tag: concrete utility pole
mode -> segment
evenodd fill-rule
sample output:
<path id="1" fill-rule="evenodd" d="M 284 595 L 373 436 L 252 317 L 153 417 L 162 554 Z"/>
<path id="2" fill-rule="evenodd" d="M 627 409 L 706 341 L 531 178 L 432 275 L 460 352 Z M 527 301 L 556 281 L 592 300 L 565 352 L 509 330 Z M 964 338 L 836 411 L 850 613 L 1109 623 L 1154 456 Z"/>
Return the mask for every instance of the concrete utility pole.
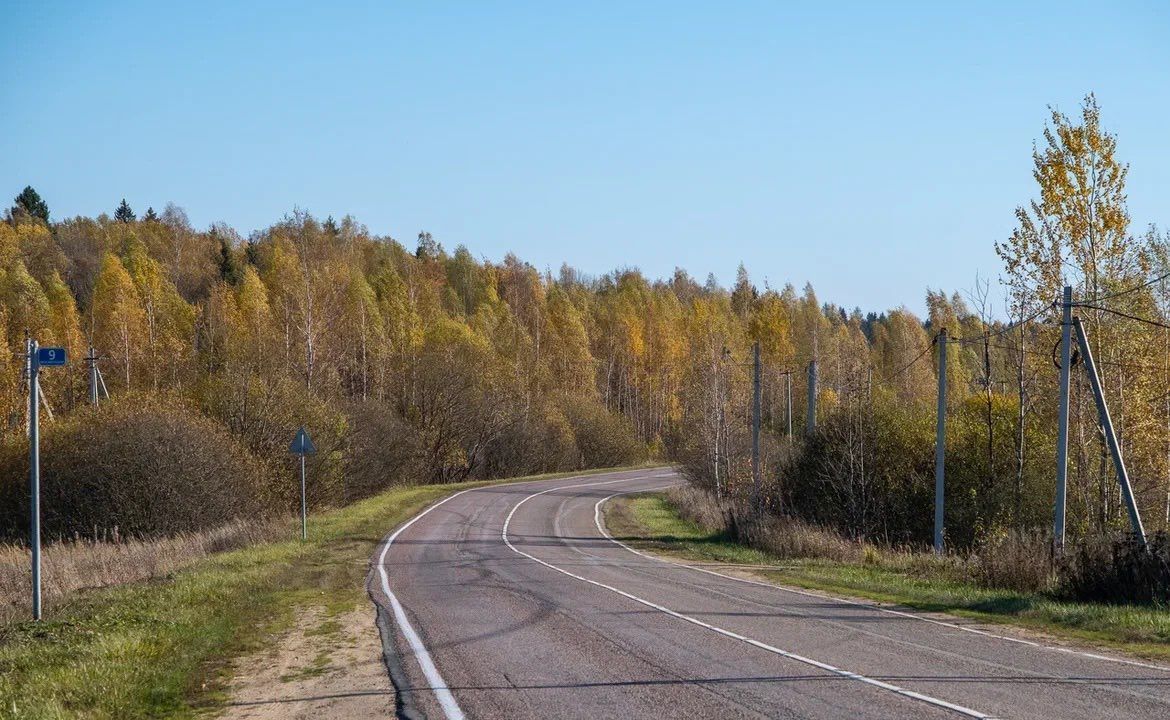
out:
<path id="1" fill-rule="evenodd" d="M 760 452 L 761 410 L 761 368 L 760 345 L 758 341 L 753 344 L 753 401 L 752 424 L 752 463 L 754 504 L 757 510 L 760 502 L 762 488 Z"/>
<path id="2" fill-rule="evenodd" d="M 1142 522 L 1125 465 L 1121 449 L 1115 432 L 1087 337 L 1079 317 L 1073 317 L 1073 322 L 1079 348 L 1096 402 L 1100 422 L 1110 451 L 1124 499 L 1126 503 L 1132 530 L 1143 546 L 1147 546 L 1147 541 Z"/>
<path id="3" fill-rule="evenodd" d="M 89 396 L 90 404 L 96 409 L 99 404 L 99 391 L 97 361 L 96 353 L 94 348 L 91 344 L 86 360 L 89 374 Z"/>
<path id="4" fill-rule="evenodd" d="M 934 551 L 941 554 L 944 546 L 944 508 L 945 484 L 945 437 L 947 394 L 947 352 L 948 336 L 946 328 L 942 328 L 936 339 L 939 349 L 938 384 L 936 418 L 935 483 Z"/>
<path id="5" fill-rule="evenodd" d="M 790 370 L 785 372 L 786 384 L 786 429 L 787 437 L 791 440 L 793 436 L 793 414 L 792 391 L 792 371 Z"/>
<path id="6" fill-rule="evenodd" d="M 1056 493 L 1054 505 L 1054 514 L 1053 537 L 1054 549 L 1058 554 L 1063 548 L 1065 537 L 1065 520 L 1067 485 L 1067 468 L 1069 392 L 1071 365 L 1071 345 L 1072 323 L 1071 319 L 1072 299 L 1072 286 L 1065 286 L 1063 290 L 1059 387 L 1058 431 L 1056 465 Z"/>
<path id="7" fill-rule="evenodd" d="M 817 362 L 814 358 L 808 365 L 808 392 L 806 434 L 810 436 L 815 432 L 816 424 L 816 409 L 817 387 L 818 373 Z"/>
<path id="8" fill-rule="evenodd" d="M 40 522 L 39 493 L 40 476 L 39 459 L 39 382 L 38 343 L 29 337 L 26 341 L 27 366 L 29 393 L 28 399 L 30 456 L 29 480 L 30 484 L 30 531 L 32 590 L 32 609 L 33 619 L 37 621 L 42 619 Z"/>

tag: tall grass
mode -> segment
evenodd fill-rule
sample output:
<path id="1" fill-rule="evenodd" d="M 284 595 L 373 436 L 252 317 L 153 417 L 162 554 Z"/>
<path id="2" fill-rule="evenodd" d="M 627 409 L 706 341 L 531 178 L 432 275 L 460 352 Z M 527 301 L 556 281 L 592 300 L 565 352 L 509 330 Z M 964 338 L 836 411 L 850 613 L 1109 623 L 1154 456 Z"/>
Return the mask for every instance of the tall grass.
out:
<path id="1" fill-rule="evenodd" d="M 1054 589 L 1057 577 L 1047 540 L 1040 534 L 1009 533 L 991 540 L 968 552 L 937 554 L 925 548 L 885 545 L 847 538 L 831 529 L 820 527 L 797 518 L 772 514 L 759 517 L 740 501 L 718 501 L 706 490 L 685 486 L 668 491 L 668 499 L 681 517 L 711 532 L 723 533 L 730 539 L 785 559 L 820 559 L 870 565 L 916 577 L 942 579 L 973 584 L 981 587 L 1029 592 L 1044 592 Z"/>
<path id="2" fill-rule="evenodd" d="M 44 546 L 42 553 L 42 596 L 46 609 L 62 605 L 80 590 L 118 585 L 161 577 L 210 555 L 274 539 L 290 532 L 291 523 L 283 518 L 258 521 L 237 520 L 210 530 L 180 533 L 170 537 L 145 539 L 119 537 L 117 530 L 89 538 L 76 538 Z M 0 624 L 27 617 L 30 610 L 31 580 L 31 553 L 28 547 L 20 544 L 0 543 Z"/>

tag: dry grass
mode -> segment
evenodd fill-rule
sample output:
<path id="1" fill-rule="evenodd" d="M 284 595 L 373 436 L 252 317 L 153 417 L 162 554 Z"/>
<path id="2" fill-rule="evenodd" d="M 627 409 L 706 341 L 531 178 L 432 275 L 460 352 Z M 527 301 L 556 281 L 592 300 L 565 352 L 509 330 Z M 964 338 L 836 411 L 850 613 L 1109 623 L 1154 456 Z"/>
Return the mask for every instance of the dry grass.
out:
<path id="1" fill-rule="evenodd" d="M 730 539 L 783 559 L 819 559 L 870 566 L 914 577 L 972 583 L 980 587 L 1028 592 L 1044 592 L 1053 589 L 1057 580 L 1052 563 L 1048 542 L 1041 533 L 1008 533 L 990 540 L 969 552 L 938 554 L 920 548 L 896 547 L 849 539 L 838 533 L 791 517 L 770 515 L 755 520 L 748 508 L 734 502 L 719 502 L 707 491 L 686 486 L 669 490 L 668 500 L 680 517 L 710 532 L 721 533 Z"/>
<path id="2" fill-rule="evenodd" d="M 114 532 L 97 539 L 77 539 L 45 545 L 42 555 L 42 596 L 45 609 L 65 603 L 71 596 L 85 589 L 119 585 L 164 576 L 202 557 L 286 536 L 291 524 L 283 518 L 263 521 L 238 520 L 211 530 L 186 533 L 159 539 L 122 539 Z M 26 619 L 30 610 L 31 578 L 30 550 L 25 545 L 0 543 L 0 625 L 18 619 Z"/>
<path id="3" fill-rule="evenodd" d="M 726 533 L 730 538 L 782 558 L 821 558 L 847 562 L 861 562 L 865 556 L 868 545 L 850 540 L 836 533 L 793 518 L 769 515 L 761 519 L 754 519 L 748 509 L 732 502 L 718 502 L 706 491 L 687 486 L 670 489 L 667 499 L 683 518 L 709 531 Z"/>

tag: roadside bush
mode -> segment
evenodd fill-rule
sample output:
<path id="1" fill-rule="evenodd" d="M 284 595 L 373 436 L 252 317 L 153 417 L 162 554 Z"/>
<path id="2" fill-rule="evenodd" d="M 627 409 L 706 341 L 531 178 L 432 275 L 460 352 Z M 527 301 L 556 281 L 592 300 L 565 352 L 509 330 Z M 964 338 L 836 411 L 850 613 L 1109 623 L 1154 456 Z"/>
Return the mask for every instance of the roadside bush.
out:
<path id="1" fill-rule="evenodd" d="M 372 400 L 365 402 L 356 402 L 347 407 L 347 425 L 349 429 L 344 459 L 344 501 L 349 502 L 367 497 L 393 486 L 419 483 L 424 480 L 426 472 L 423 462 L 423 450 L 418 432 L 401 417 L 394 408 L 385 403 Z"/>
<path id="2" fill-rule="evenodd" d="M 971 556 L 968 571 L 974 580 L 983 587 L 1009 589 L 1024 592 L 1043 592 L 1052 589 L 1055 579 L 1055 575 L 1051 558 L 1051 541 L 1045 533 L 1036 532 L 1007 532 L 988 539 L 981 543 Z"/>
<path id="3" fill-rule="evenodd" d="M 633 463 L 645 459 L 647 450 L 637 439 L 633 426 L 627 417 L 609 411 L 597 400 L 574 399 L 563 404 L 564 413 L 575 436 L 580 467 L 609 467 Z"/>
<path id="4" fill-rule="evenodd" d="M 1101 539 L 1084 541 L 1061 562 L 1059 594 L 1070 599 L 1101 602 L 1170 605 L 1170 533 L 1160 531 L 1149 536 L 1148 547 L 1143 547 L 1133 535 L 1120 539 Z"/>
<path id="5" fill-rule="evenodd" d="M 668 500 L 682 518 L 695 524 L 710 532 L 726 532 L 729 526 L 730 508 L 728 503 L 717 501 L 713 494 L 706 490 L 689 485 L 671 488 L 667 493 Z"/>
<path id="6" fill-rule="evenodd" d="M 796 518 L 768 514 L 757 520 L 746 502 L 719 502 L 707 491 L 687 486 L 670 490 L 667 497 L 680 516 L 710 531 L 724 533 L 734 540 L 783 558 L 822 558 L 843 561 L 859 561 L 862 556 L 862 544 L 853 542 L 830 530 L 820 528 Z"/>
<path id="7" fill-rule="evenodd" d="M 124 536 L 155 536 L 210 528 L 263 510 L 260 491 L 268 469 L 219 425 L 176 398 L 128 396 L 102 406 L 100 413 L 79 413 L 42 427 L 41 496 L 43 531 L 46 538 L 66 538 L 115 528 Z M 28 525 L 27 440 L 20 438 L 7 441 L 0 454 L 0 480 L 4 485 L 0 498 L 0 516 L 9 539 L 25 539 Z"/>
<path id="8" fill-rule="evenodd" d="M 740 523 L 745 542 L 782 558 L 819 558 L 847 562 L 856 562 L 862 559 L 862 543 L 851 541 L 836 533 L 815 526 L 795 518 L 771 516 L 766 516 L 762 521 L 750 523 Z"/>
<path id="9" fill-rule="evenodd" d="M 489 444 L 484 453 L 483 472 L 485 477 L 504 477 L 576 469 L 579 465 L 576 441 L 573 430 L 563 412 L 552 403 L 541 403 L 535 406 L 527 418 L 517 420 L 506 428 Z"/>
<path id="10" fill-rule="evenodd" d="M 288 378 L 269 379 L 252 375 L 206 377 L 195 389 L 195 396 L 204 413 L 218 421 L 268 467 L 260 491 L 264 506 L 274 510 L 299 512 L 300 492 L 296 457 L 289 453 L 288 448 L 298 428 L 304 425 L 318 451 L 307 458 L 308 483 L 307 494 L 310 507 L 343 505 L 346 492 L 343 471 L 343 451 L 347 430 L 346 415 L 337 407 L 307 392 L 303 384 Z"/>

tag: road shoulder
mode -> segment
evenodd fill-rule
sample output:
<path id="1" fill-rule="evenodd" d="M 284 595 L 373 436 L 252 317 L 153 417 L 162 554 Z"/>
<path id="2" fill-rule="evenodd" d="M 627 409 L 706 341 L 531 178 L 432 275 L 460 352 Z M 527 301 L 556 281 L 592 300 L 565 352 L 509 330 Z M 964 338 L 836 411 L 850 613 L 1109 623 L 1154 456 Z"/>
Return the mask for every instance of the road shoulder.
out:
<path id="1" fill-rule="evenodd" d="M 395 710 L 394 692 L 382 661 L 382 645 L 373 618 L 374 608 L 362 602 L 359 607 L 340 611 L 317 605 L 301 613 L 294 627 L 284 632 L 265 649 L 237 659 L 233 662 L 224 711 L 219 717 L 229 720 L 301 720 L 342 717 L 358 720 L 393 717 Z"/>
<path id="2" fill-rule="evenodd" d="M 604 521 L 612 536 L 649 555 L 788 590 L 816 594 L 897 612 L 905 612 L 927 621 L 941 622 L 971 631 L 1083 653 L 1106 653 L 1120 659 L 1163 666 L 1170 665 L 1170 645 L 1166 627 L 1170 614 L 1155 609 L 1099 606 L 1062 602 L 1042 596 L 1030 596 L 899 577 L 881 569 L 811 560 L 783 559 L 735 543 L 681 519 L 661 493 L 615 497 L 604 508 Z"/>

